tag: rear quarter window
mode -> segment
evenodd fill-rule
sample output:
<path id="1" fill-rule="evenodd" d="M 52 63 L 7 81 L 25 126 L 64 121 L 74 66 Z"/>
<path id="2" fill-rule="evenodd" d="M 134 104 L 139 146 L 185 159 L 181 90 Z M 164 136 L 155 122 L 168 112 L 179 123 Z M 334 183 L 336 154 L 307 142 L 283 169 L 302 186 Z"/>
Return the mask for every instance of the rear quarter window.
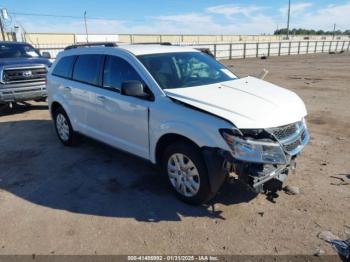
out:
<path id="1" fill-rule="evenodd" d="M 75 62 L 76 56 L 65 56 L 67 57 L 63 57 L 59 60 L 52 73 L 53 75 L 65 78 L 71 78 L 72 74 L 72 70 L 74 62 Z"/>

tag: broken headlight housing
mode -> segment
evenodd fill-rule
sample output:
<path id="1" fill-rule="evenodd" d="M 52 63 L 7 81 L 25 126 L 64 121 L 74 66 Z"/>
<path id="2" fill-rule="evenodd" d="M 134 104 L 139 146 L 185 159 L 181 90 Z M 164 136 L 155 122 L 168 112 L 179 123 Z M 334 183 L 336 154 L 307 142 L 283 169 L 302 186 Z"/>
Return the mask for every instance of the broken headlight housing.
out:
<path id="1" fill-rule="evenodd" d="M 235 135 L 233 131 L 228 129 L 224 129 L 219 131 L 230 148 L 233 156 L 237 160 L 259 163 L 280 164 L 286 164 L 287 160 L 286 156 L 280 144 L 278 143 L 266 140 L 260 140 L 249 138 L 245 138 L 241 136 Z"/>

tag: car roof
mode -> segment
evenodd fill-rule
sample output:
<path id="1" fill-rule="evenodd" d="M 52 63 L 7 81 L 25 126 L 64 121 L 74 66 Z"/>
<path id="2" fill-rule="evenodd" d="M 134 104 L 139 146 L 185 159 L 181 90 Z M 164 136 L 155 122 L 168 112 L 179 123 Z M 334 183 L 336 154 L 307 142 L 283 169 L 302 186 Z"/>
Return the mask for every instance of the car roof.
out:
<path id="1" fill-rule="evenodd" d="M 166 53 L 187 52 L 199 52 L 199 51 L 189 47 L 175 46 L 169 45 L 149 44 L 120 44 L 119 43 L 118 48 L 127 50 L 137 56 L 140 55 L 155 54 Z"/>
<path id="2" fill-rule="evenodd" d="M 105 52 L 109 50 L 114 50 L 119 49 L 131 53 L 136 56 L 140 55 L 157 54 L 165 53 L 188 52 L 201 52 L 197 50 L 189 47 L 174 46 L 170 45 L 152 44 L 126 44 L 120 43 L 114 47 L 109 46 L 109 47 L 100 46 L 96 45 L 86 46 L 85 45 L 81 46 L 76 46 L 72 48 L 67 49 L 61 54 L 71 54 L 69 55 L 76 54 L 87 54 L 98 51 L 99 52 Z"/>

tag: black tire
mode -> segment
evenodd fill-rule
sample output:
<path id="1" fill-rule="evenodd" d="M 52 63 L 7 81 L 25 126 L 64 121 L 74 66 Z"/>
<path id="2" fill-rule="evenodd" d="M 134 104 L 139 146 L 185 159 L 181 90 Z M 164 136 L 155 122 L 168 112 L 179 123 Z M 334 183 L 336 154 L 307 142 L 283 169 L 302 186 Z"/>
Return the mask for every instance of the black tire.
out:
<path id="1" fill-rule="evenodd" d="M 175 192 L 176 196 L 183 201 L 190 204 L 197 205 L 201 204 L 207 201 L 215 195 L 215 193 L 211 192 L 209 181 L 207 168 L 203 159 L 200 149 L 194 145 L 188 142 L 180 141 L 170 145 L 166 148 L 162 158 L 162 172 L 168 176 L 168 180 L 171 186 Z M 181 154 L 185 156 L 191 160 L 198 172 L 199 176 L 199 188 L 197 192 L 192 196 L 186 196 L 179 191 L 173 184 L 170 178 L 168 170 L 168 162 L 172 160 L 169 159 L 176 154 Z"/>
<path id="2" fill-rule="evenodd" d="M 77 133 L 73 130 L 70 120 L 67 114 L 63 108 L 61 106 L 54 111 L 53 116 L 54 124 L 57 136 L 64 146 L 72 146 L 76 145 L 76 144 L 78 137 Z M 67 138 L 63 137 L 60 133 L 58 129 L 59 129 L 57 125 L 58 125 L 58 117 L 63 117 L 65 120 L 68 127 L 68 131 Z"/>
<path id="3" fill-rule="evenodd" d="M 47 101 L 47 97 L 44 97 L 40 98 L 34 99 L 35 102 L 46 102 Z"/>

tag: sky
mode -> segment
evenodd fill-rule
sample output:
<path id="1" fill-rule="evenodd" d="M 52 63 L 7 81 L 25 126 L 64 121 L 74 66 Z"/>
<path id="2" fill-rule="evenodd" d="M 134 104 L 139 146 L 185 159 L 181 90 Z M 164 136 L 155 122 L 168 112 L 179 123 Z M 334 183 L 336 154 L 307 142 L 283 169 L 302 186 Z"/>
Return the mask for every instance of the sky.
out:
<path id="1" fill-rule="evenodd" d="M 91 1 L 73 0 L 1 0 L 0 7 L 7 9 L 11 17 L 5 24 L 9 30 L 14 24 L 22 26 L 28 32 L 60 32 L 85 33 L 83 15 L 86 10 L 88 32 L 92 34 L 142 33 L 159 34 L 271 34 L 278 28 L 285 28 L 287 21 L 287 10 L 288 0 L 275 1 L 271 0 L 180 0 L 99 0 Z M 337 29 L 342 30 L 350 29 L 350 0 L 336 0 L 332 1 L 326 0 L 292 0 L 290 28 L 299 28 L 333 30 L 333 24 L 337 24 Z M 36 14 L 53 15 L 57 17 L 31 15 L 27 14 Z"/>

